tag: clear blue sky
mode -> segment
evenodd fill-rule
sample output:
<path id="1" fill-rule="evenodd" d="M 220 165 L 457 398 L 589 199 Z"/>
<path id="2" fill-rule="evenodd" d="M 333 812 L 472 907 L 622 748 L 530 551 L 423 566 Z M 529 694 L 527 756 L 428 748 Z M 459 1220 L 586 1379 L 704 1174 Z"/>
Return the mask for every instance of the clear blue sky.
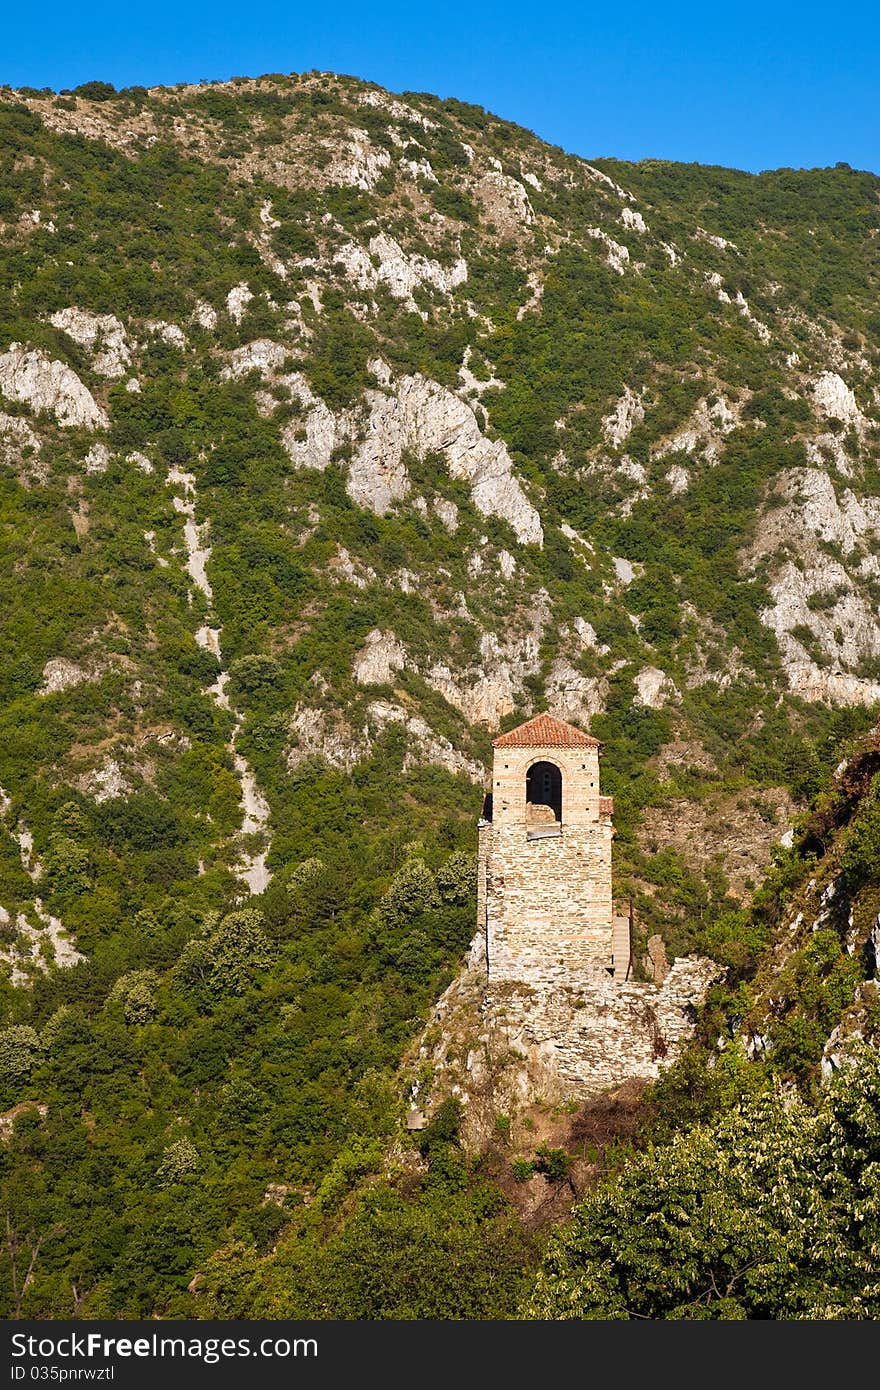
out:
<path id="1" fill-rule="evenodd" d="M 521 0 L 411 1 L 325 0 L 257 0 L 153 0 L 145 5 L 103 0 L 7 0 L 0 44 L 0 83 L 58 88 L 99 77 L 122 87 L 320 68 L 360 76 L 395 90 L 424 90 L 475 102 L 580 155 L 695 160 L 756 170 L 777 166 L 810 167 L 840 162 L 880 171 L 880 0 L 814 3 L 665 0 L 562 0 L 536 7 Z"/>

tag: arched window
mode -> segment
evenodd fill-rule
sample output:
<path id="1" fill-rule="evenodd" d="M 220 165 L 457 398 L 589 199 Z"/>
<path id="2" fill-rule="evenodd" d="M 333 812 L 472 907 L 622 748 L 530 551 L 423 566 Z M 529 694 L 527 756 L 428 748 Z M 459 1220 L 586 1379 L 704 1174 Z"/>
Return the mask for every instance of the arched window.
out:
<path id="1" fill-rule="evenodd" d="M 527 804 L 547 806 L 552 809 L 556 821 L 561 822 L 562 816 L 562 777 L 560 769 L 554 764 L 546 761 L 541 761 L 532 765 L 528 770 L 526 777 L 526 800 Z"/>

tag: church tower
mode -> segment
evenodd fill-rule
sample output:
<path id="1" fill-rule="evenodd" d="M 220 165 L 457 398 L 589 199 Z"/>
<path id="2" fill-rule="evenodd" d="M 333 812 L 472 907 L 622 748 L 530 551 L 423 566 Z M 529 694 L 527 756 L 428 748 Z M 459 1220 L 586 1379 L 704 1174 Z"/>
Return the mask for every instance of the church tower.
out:
<path id="1" fill-rule="evenodd" d="M 623 957 L 620 927 L 613 917 L 611 862 L 613 799 L 600 794 L 599 763 L 601 743 L 576 727 L 546 714 L 541 714 L 495 740 L 491 792 L 486 798 L 479 833 L 478 917 L 485 934 L 489 985 L 509 980 L 536 986 L 558 984 L 576 985 L 578 980 L 602 970 L 623 977 L 629 962 L 628 937 L 625 960 L 614 960 L 614 948 Z"/>

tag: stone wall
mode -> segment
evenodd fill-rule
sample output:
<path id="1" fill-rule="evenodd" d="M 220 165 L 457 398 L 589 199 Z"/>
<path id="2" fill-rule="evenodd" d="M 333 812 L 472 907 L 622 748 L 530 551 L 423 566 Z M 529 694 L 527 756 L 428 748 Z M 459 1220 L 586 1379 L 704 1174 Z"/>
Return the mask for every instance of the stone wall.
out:
<path id="1" fill-rule="evenodd" d="M 492 1130 L 495 1114 L 513 1115 L 536 1103 L 588 1102 L 630 1080 L 653 1081 L 675 1058 L 693 1033 L 697 1009 L 712 982 L 724 972 L 712 961 L 702 958 L 677 959 L 663 984 L 619 981 L 598 970 L 568 985 L 532 986 L 516 981 L 487 984 L 484 937 L 476 933 L 466 965 L 435 1006 L 413 1064 L 413 1073 L 430 1076 L 429 1083 L 414 1086 L 418 1104 L 430 1114 L 445 1096 L 456 1095 L 466 1104 L 463 1132 L 472 1148 L 479 1149 Z"/>
<path id="2" fill-rule="evenodd" d="M 598 967 L 610 967 L 612 946 L 611 847 L 613 829 L 608 819 L 581 826 L 562 825 L 558 837 L 531 839 L 524 825 L 493 825 L 486 829 L 486 916 L 490 981 L 517 980 L 533 985 L 564 983 Z"/>
<path id="3" fill-rule="evenodd" d="M 484 1018 L 494 1033 L 503 1035 L 511 1049 L 540 1063 L 547 1076 L 546 1087 L 570 1098 L 587 1099 L 631 1079 L 653 1080 L 675 1058 L 683 1042 L 692 1036 L 697 1006 L 720 971 L 715 963 L 703 958 L 677 959 L 662 985 L 618 981 L 601 971 L 562 988 L 531 987 L 513 982 L 490 987 L 484 1001 Z"/>

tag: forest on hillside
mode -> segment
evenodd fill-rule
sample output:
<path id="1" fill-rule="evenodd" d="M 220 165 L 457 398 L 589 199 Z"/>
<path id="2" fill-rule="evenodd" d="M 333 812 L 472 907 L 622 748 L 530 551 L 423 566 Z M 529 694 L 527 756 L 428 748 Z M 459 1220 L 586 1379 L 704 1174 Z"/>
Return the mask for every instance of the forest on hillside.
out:
<path id="1" fill-rule="evenodd" d="M 149 90 L 89 83 L 69 93 L 0 88 L 0 1178 L 0 1310 L 6 1318 L 876 1318 L 880 1312 L 878 1233 L 880 818 L 878 752 L 880 545 L 880 179 L 846 167 L 760 174 L 658 161 L 585 163 L 475 106 L 318 73 Z M 638 969 L 654 933 L 671 959 L 699 952 L 725 969 L 701 1011 L 692 1048 L 613 1120 L 545 1105 L 556 1140 L 532 1139 L 504 1112 L 482 1154 L 463 1144 L 461 1105 L 448 1096 L 415 1138 L 404 1127 L 415 1056 L 433 1006 L 460 969 L 474 932 L 477 822 L 493 737 L 546 706 L 603 739 L 602 792 L 615 797 L 614 892 L 636 908 Z"/>

